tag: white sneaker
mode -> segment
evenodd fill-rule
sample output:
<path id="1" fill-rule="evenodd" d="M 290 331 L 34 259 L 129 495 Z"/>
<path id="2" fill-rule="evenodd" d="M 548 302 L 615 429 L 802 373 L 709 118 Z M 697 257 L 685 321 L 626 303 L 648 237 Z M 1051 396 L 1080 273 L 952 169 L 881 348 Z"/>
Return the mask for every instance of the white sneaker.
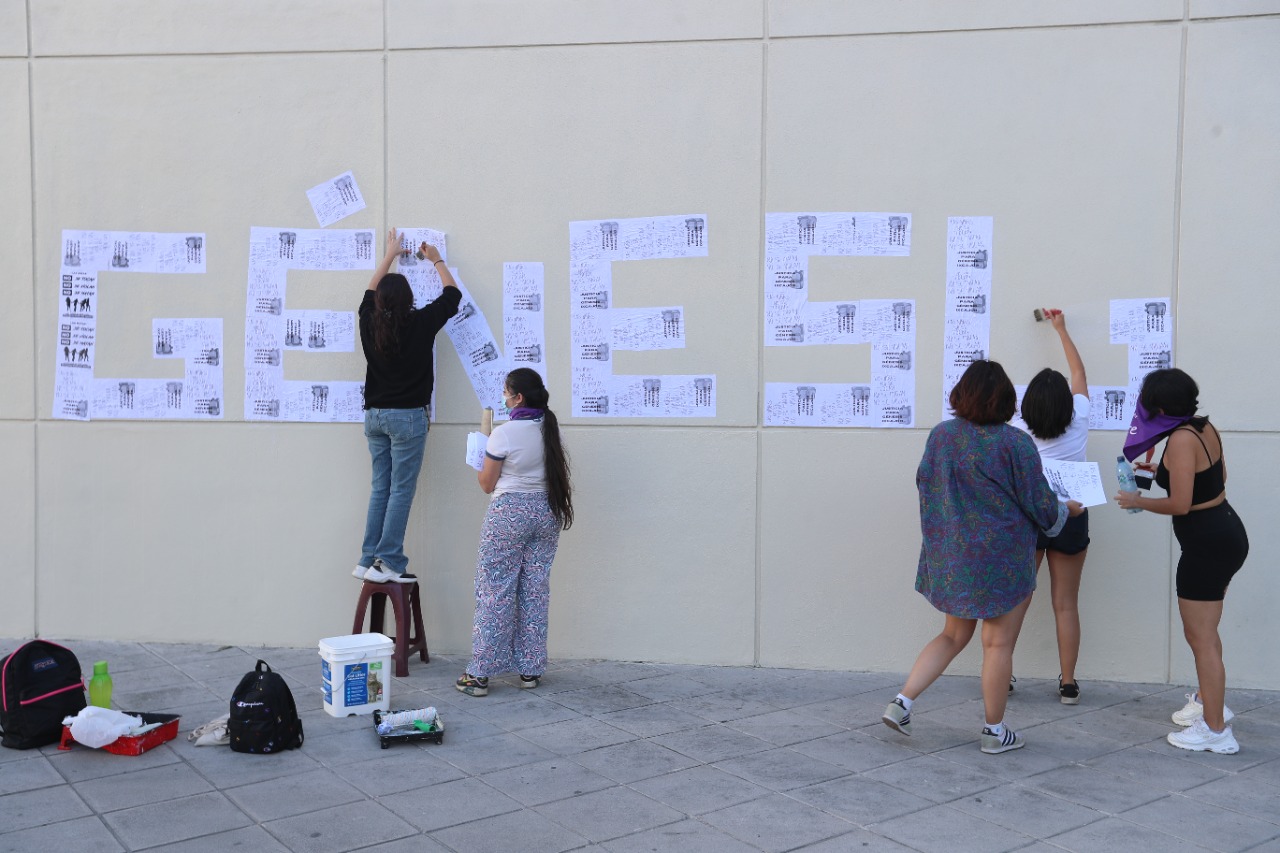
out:
<path id="1" fill-rule="evenodd" d="M 984 727 L 981 737 L 981 752 L 988 754 L 997 754 L 1022 748 L 1026 745 L 1026 741 L 1020 734 L 1005 726 L 1002 733 L 998 735 L 994 734 L 989 727 Z"/>
<path id="2" fill-rule="evenodd" d="M 371 567 L 361 566 L 363 565 L 357 565 L 352 572 L 353 577 L 363 580 Z"/>
<path id="3" fill-rule="evenodd" d="M 364 576 L 366 582 L 384 583 L 389 582 L 405 583 L 409 584 L 418 582 L 416 576 L 408 573 L 398 573 L 388 569 L 381 565 L 376 565 L 368 569 Z"/>
<path id="4" fill-rule="evenodd" d="M 1173 713 L 1171 721 L 1180 726 L 1187 727 L 1191 726 L 1198 720 L 1203 719 L 1203 706 L 1199 694 L 1196 692 L 1191 694 L 1185 694 L 1188 701 L 1183 708 Z M 1231 710 L 1224 705 L 1224 723 L 1229 723 L 1235 716 Z"/>
<path id="5" fill-rule="evenodd" d="M 905 707 L 901 699 L 895 698 L 887 707 L 882 717 L 884 724 L 904 735 L 911 736 L 911 726 L 910 713 Z"/>
<path id="6" fill-rule="evenodd" d="M 1213 732 L 1200 717 L 1185 730 L 1172 732 L 1167 735 L 1168 742 L 1175 747 L 1193 751 L 1207 751 L 1219 754 L 1236 754 L 1240 749 L 1230 726 L 1226 726 L 1222 732 Z"/>

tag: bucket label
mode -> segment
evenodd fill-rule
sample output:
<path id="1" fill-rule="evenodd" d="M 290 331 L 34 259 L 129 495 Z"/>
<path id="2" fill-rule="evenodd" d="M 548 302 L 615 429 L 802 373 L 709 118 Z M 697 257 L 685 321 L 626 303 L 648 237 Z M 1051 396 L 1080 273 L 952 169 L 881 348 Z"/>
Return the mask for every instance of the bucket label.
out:
<path id="1" fill-rule="evenodd" d="M 322 686 L 323 700 L 324 704 L 331 705 L 333 704 L 332 691 L 332 686 L 330 680 L 324 680 Z"/>
<path id="2" fill-rule="evenodd" d="M 349 707 L 369 704 L 369 665 L 365 663 L 345 665 L 344 670 L 344 704 Z"/>
<path id="3" fill-rule="evenodd" d="M 383 695 L 382 668 L 382 661 L 376 661 L 369 664 L 368 683 L 368 690 L 369 702 L 373 703 L 382 701 Z"/>
<path id="4" fill-rule="evenodd" d="M 322 678 L 326 683 L 331 682 L 332 679 L 330 663 L 327 659 L 322 659 Z"/>

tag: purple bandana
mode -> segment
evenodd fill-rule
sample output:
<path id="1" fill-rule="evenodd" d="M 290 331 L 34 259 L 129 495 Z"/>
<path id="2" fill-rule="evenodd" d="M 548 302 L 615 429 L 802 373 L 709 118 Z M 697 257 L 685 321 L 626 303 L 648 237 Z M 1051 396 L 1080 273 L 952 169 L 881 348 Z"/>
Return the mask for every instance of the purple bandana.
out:
<path id="1" fill-rule="evenodd" d="M 514 421 L 517 420 L 534 420 L 542 418 L 544 414 L 544 409 L 521 407 L 516 407 L 510 411 L 510 419 Z"/>
<path id="2" fill-rule="evenodd" d="M 1143 453 L 1152 448 L 1176 428 L 1188 422 L 1195 415 L 1177 416 L 1162 414 L 1150 416 L 1140 402 L 1136 407 L 1127 438 L 1123 447 L 1123 455 L 1131 462 Z"/>

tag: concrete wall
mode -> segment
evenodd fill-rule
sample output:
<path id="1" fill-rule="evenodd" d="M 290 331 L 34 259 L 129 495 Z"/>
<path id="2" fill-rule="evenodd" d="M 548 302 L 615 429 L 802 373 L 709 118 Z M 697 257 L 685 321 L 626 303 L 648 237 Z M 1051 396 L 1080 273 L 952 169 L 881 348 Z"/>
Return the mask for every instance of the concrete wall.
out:
<path id="1" fill-rule="evenodd" d="M 311 0 L 304 2 L 0 0 L 0 274 L 0 498 L 0 635 L 307 645 L 349 629 L 369 470 L 359 426 L 244 422 L 242 324 L 250 226 L 315 226 L 304 190 L 351 168 L 370 206 L 336 227 L 430 226 L 448 231 L 450 255 L 500 335 L 502 261 L 545 262 L 551 389 L 576 466 L 578 524 L 564 536 L 553 579 L 552 655 L 904 671 L 941 619 L 912 589 L 919 540 L 913 474 L 929 426 L 939 418 L 946 217 L 971 213 L 996 218 L 992 353 L 1022 383 L 1043 365 L 1063 365 L 1055 336 L 1028 318 L 1042 304 L 1064 306 L 1094 383 L 1124 384 L 1126 351 L 1108 344 L 1109 299 L 1173 295 L 1177 362 L 1202 382 L 1202 403 L 1226 435 L 1232 499 L 1251 528 L 1254 552 L 1228 597 L 1222 632 L 1232 684 L 1280 688 L 1272 615 L 1280 608 L 1280 538 L 1268 523 L 1280 453 L 1280 405 L 1266 352 L 1280 304 L 1280 241 L 1280 0 L 1098 0 L 1055 5 L 1021 0 L 654 0 L 644 3 L 552 0 L 534 5 L 481 0 Z M 811 269 L 815 299 L 909 297 L 918 304 L 917 423 L 912 431 L 764 429 L 759 408 L 764 381 L 868 379 L 869 347 L 781 349 L 762 347 L 761 232 L 768 210 L 911 211 L 914 229 L 910 258 L 816 258 Z M 209 270 L 204 276 L 102 275 L 97 375 L 177 377 L 181 366 L 149 357 L 152 317 L 223 317 L 227 416 L 220 422 L 51 421 L 60 230 L 205 231 Z M 687 349 L 618 355 L 618 372 L 716 373 L 719 417 L 696 421 L 574 420 L 568 416 L 568 222 L 695 212 L 708 215 L 709 257 L 615 265 L 615 295 L 621 305 L 685 305 Z M 1171 587 L 1176 551 L 1167 519 L 1098 507 L 1084 583 L 1081 679 L 1192 680 Z M 475 548 L 486 501 L 460 457 L 479 408 L 456 356 L 441 338 L 437 409 L 406 548 L 425 587 L 431 647 L 456 652 L 468 648 Z M 291 273 L 290 307 L 354 309 L 368 273 Z M 1038 597 L 1019 646 L 1018 672 L 1052 678 L 1057 663 L 1047 594 Z M 287 354 L 286 379 L 362 377 L 361 355 Z M 1122 435 L 1093 432 L 1091 458 L 1113 459 Z M 958 669 L 976 672 L 972 649 Z"/>

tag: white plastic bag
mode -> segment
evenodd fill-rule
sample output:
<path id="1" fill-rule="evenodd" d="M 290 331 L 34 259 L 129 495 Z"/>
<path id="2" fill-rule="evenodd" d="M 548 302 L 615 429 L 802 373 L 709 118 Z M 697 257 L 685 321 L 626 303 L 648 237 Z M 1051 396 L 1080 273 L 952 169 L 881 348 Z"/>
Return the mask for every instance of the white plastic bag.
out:
<path id="1" fill-rule="evenodd" d="M 77 743 L 94 748 L 100 748 L 113 742 L 142 724 L 141 718 L 114 710 L 90 705 L 83 709 L 73 718 L 69 718 L 69 725 L 72 736 Z"/>

